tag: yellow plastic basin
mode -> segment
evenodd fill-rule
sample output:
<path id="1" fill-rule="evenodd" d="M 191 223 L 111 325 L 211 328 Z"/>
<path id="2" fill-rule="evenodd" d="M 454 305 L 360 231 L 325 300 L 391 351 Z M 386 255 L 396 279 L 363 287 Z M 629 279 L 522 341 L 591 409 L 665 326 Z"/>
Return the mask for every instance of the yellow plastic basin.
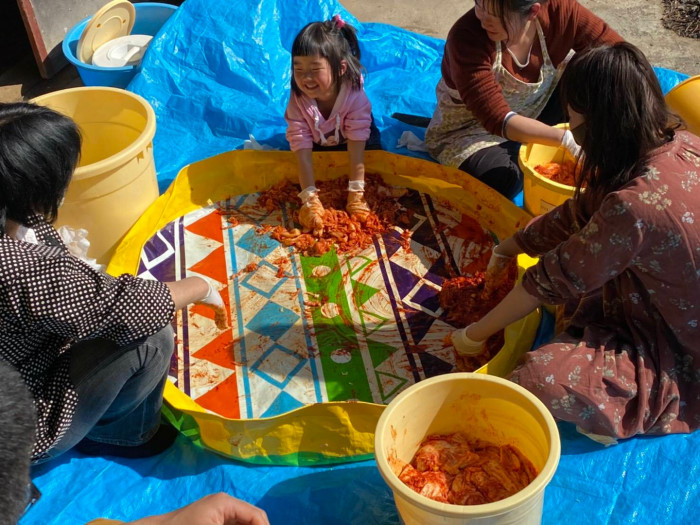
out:
<path id="1" fill-rule="evenodd" d="M 667 104 L 671 110 L 679 114 L 685 122 L 689 131 L 700 136 L 700 75 L 696 75 L 679 84 L 666 94 L 665 99 Z"/>
<path id="2" fill-rule="evenodd" d="M 490 375 L 471 373 L 454 373 L 427 379 L 408 388 L 389 403 L 378 422 L 375 434 L 375 456 L 380 473 L 391 489 L 400 515 L 405 525 L 458 524 L 499 525 L 537 525 L 541 523 L 544 490 L 556 471 L 560 456 L 560 440 L 555 421 L 545 406 L 531 393 L 510 381 Z M 397 478 L 403 467 L 411 461 L 425 437 L 431 434 L 447 434 L 461 431 L 472 438 L 487 440 L 498 445 L 510 444 L 518 448 L 532 463 L 540 473 L 527 487 L 513 495 L 500 501 L 479 505 L 455 505 L 438 502 L 416 493 Z"/>
<path id="3" fill-rule="evenodd" d="M 533 215 L 541 215 L 558 206 L 573 196 L 575 192 L 575 188 L 571 186 L 552 181 L 536 172 L 534 168 L 539 165 L 553 162 L 562 163 L 567 155 L 565 148 L 548 146 L 530 143 L 522 145 L 519 152 L 519 164 L 524 174 L 523 185 L 523 197 L 525 209 Z M 568 124 L 561 124 L 556 127 L 568 129 Z"/>
<path id="4" fill-rule="evenodd" d="M 49 107 L 72 118 L 80 128 L 83 141 L 80 161 L 68 189 L 63 206 L 60 208 L 56 226 L 64 225 L 86 229 L 91 243 L 88 256 L 103 264 L 108 262 L 118 242 L 148 207 L 159 195 L 151 142 L 156 128 L 154 111 L 145 99 L 126 90 L 104 87 L 80 87 L 50 93 L 36 98 L 32 102 Z"/>

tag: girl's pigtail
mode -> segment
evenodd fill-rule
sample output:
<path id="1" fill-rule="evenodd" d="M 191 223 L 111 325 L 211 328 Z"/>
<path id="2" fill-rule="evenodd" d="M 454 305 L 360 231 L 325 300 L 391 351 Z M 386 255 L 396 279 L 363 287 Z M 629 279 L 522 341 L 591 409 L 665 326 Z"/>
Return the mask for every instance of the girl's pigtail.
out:
<path id="1" fill-rule="evenodd" d="M 360 59 L 360 53 L 359 44 L 354 27 L 343 20 L 339 14 L 335 14 L 331 20 L 335 28 L 338 30 L 348 43 L 352 55 L 359 61 Z"/>

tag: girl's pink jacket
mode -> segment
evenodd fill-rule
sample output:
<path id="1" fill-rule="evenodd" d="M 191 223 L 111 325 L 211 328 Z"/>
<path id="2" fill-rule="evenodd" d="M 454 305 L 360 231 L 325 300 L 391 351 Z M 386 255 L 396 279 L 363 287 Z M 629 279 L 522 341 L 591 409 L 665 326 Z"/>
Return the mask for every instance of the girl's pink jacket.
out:
<path id="1" fill-rule="evenodd" d="M 286 135 L 291 150 L 311 149 L 314 143 L 324 146 L 332 146 L 346 142 L 347 140 L 366 141 L 370 135 L 371 113 L 371 105 L 363 88 L 353 90 L 348 83 L 343 83 L 341 87 L 333 109 L 328 119 L 323 118 L 319 110 L 316 101 L 303 94 L 297 96 L 292 89 L 285 116 L 288 125 Z"/>

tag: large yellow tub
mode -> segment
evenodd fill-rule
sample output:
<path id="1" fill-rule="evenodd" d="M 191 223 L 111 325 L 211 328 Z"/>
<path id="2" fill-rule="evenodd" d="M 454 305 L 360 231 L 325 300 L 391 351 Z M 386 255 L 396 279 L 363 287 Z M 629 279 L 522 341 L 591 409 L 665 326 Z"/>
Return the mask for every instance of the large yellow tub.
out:
<path id="1" fill-rule="evenodd" d="M 243 223 L 225 230 L 226 236 L 221 238 L 222 218 L 210 210 L 226 198 L 231 205 L 279 182 L 298 179 L 298 165 L 293 152 L 231 151 L 184 167 L 169 189 L 154 202 L 122 240 L 107 269 L 112 276 L 125 272 L 137 274 L 147 267 L 152 276 L 161 267 L 170 272 L 179 267 L 178 279 L 189 266 L 188 257 L 195 252 L 188 230 L 207 248 L 192 259 L 197 269 L 226 257 L 226 270 L 213 275 L 231 306 L 231 328 L 225 332 L 207 331 L 212 320 L 200 317 L 192 324 L 187 311 L 178 313 L 177 369 L 170 373 L 177 383 L 166 383 L 164 412 L 182 432 L 205 447 L 220 454 L 252 463 L 306 465 L 372 458 L 376 423 L 384 408 L 379 396 L 353 396 L 347 401 L 325 396 L 329 401 L 309 402 L 298 408 L 262 417 L 246 408 L 273 390 L 254 389 L 248 385 L 260 380 L 258 363 L 267 363 L 267 342 L 255 343 L 259 337 L 245 327 L 250 319 L 260 319 L 261 304 L 273 304 L 261 295 L 247 296 L 247 284 L 256 274 L 239 271 L 248 261 L 242 239 L 253 239 L 267 247 L 266 237 L 250 229 L 250 235 L 242 234 Z M 376 151 L 366 152 L 365 163 L 367 172 L 381 177 L 387 185 L 413 189 L 445 202 L 458 211 L 478 219 L 480 224 L 502 240 L 532 220 L 531 216 L 498 193 L 460 171 L 422 160 Z M 479 371 L 503 377 L 511 371 L 521 356 L 531 348 L 541 315 L 537 311 L 506 328 L 504 348 Z M 231 403 L 208 404 L 211 398 L 185 375 L 199 376 L 211 366 L 197 359 L 205 353 L 216 361 L 227 360 L 223 387 L 212 395 L 230 396 Z M 349 169 L 347 153 L 314 153 L 314 170 L 319 181 L 346 177 Z M 312 351 L 319 347 L 319 331 L 324 329 L 320 322 L 307 327 L 296 323 L 284 333 L 286 347 L 293 348 L 291 332 L 310 334 Z M 154 266 L 146 252 L 151 239 L 179 254 L 178 247 L 183 247 L 185 260 L 173 254 L 172 264 L 155 253 Z M 373 378 L 377 376 L 375 365 L 360 346 L 352 346 L 353 358 L 339 366 L 352 367 L 356 357 L 365 356 Z M 275 310 L 266 310 L 267 329 L 274 331 L 278 325 L 275 316 L 284 299 L 276 297 Z M 254 271 L 266 272 L 277 253 L 275 249 L 258 261 Z M 331 380 L 324 372 L 322 390 L 344 386 L 341 373 Z M 189 331 L 186 346 L 184 325 L 208 336 L 195 344 Z M 211 217 L 217 233 L 206 234 L 202 221 Z M 240 407 L 237 417 L 219 414 L 223 405 L 230 412 L 233 405 Z M 305 294 L 307 280 L 301 280 L 291 295 Z M 267 291 L 277 282 L 274 272 L 266 275 Z M 267 377 L 284 378 L 286 373 L 275 369 Z M 301 260 L 299 273 L 316 262 Z M 443 339 L 431 341 L 431 349 L 440 349 Z M 312 384 L 294 392 L 314 392 Z M 224 349 L 214 357 L 205 349 Z M 365 330 L 363 323 L 356 322 L 352 330 Z M 391 374 L 403 374 L 400 364 Z M 365 283 L 359 272 L 353 279 Z M 235 259 L 241 263 L 234 267 L 228 264 Z M 522 257 L 521 266 L 532 263 Z M 299 355 L 309 348 L 304 342 Z M 305 317 L 315 322 L 313 312 Z M 398 327 L 385 333 L 400 333 Z M 241 208 L 249 215 L 255 210 Z M 321 359 L 320 350 L 312 359 Z"/>
<path id="2" fill-rule="evenodd" d="M 158 187 L 152 149 L 152 141 L 156 128 L 154 111 L 142 97 L 124 90 L 104 87 L 81 87 L 49 93 L 32 101 L 51 108 L 72 118 L 80 128 L 83 141 L 80 160 L 58 215 L 57 226 L 67 226 L 86 229 L 91 243 L 88 256 L 103 264 L 108 262 L 118 242 L 158 196 Z"/>

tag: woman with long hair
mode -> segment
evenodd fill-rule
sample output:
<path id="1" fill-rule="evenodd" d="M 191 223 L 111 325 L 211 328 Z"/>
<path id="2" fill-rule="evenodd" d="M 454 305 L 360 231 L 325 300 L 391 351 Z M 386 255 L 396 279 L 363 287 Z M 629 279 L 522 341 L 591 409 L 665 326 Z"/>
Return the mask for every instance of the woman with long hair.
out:
<path id="1" fill-rule="evenodd" d="M 574 197 L 536 220 L 495 247 L 486 277 L 497 281 L 510 259 L 520 253 L 539 257 L 538 263 L 526 271 L 521 283 L 483 319 L 452 335 L 456 349 L 464 353 L 477 353 L 488 336 L 543 304 L 563 305 L 565 330 L 548 343 L 529 353 L 510 378 L 538 396 L 558 418 L 576 423 L 585 434 L 622 438 L 640 434 L 684 433 L 695 430 L 700 424 L 700 226 L 694 222 L 700 219 L 700 138 L 682 129 L 680 119 L 668 111 L 655 73 L 642 53 L 629 43 L 618 43 L 575 55 L 561 80 L 562 98 L 569 112 L 572 132 L 583 149 L 582 168 Z"/>

